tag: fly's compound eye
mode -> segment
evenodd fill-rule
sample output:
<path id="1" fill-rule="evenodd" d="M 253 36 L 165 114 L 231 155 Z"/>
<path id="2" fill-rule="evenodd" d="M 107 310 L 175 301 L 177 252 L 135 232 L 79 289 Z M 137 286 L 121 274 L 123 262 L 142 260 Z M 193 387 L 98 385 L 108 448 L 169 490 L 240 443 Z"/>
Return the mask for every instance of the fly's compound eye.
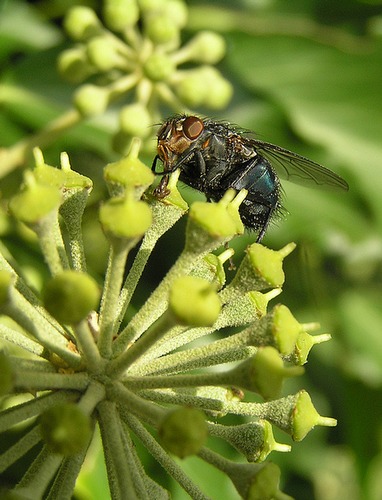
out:
<path id="1" fill-rule="evenodd" d="M 202 120 L 194 116 L 189 116 L 184 120 L 182 128 L 183 130 L 184 135 L 190 140 L 194 140 L 198 138 L 204 129 L 204 126 Z"/>

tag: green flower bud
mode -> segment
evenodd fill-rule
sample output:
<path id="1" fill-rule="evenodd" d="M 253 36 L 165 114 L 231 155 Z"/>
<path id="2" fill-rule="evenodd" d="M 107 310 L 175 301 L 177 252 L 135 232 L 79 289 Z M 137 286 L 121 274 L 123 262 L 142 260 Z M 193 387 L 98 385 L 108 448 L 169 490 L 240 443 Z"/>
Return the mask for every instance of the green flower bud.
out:
<path id="1" fill-rule="evenodd" d="M 91 191 L 93 184 L 91 179 L 78 173 L 78 172 L 71 170 L 69 160 L 66 153 L 62 153 L 61 157 L 64 164 L 61 165 L 61 169 L 51 166 L 45 163 L 42 156 L 41 150 L 35 147 L 34 151 L 36 167 L 33 172 L 35 178 L 38 183 L 45 184 L 49 186 L 61 189 L 64 199 L 72 195 L 72 190 L 82 190 Z"/>
<path id="2" fill-rule="evenodd" d="M 136 0 L 105 0 L 103 3 L 103 16 L 106 24 L 112 31 L 123 32 L 127 28 L 136 24 L 139 18 L 139 9 Z"/>
<path id="3" fill-rule="evenodd" d="M 245 361 L 231 371 L 231 375 L 235 385 L 248 390 L 259 393 L 266 400 L 275 398 L 279 396 L 284 378 L 294 376 L 301 375 L 304 371 L 303 367 L 295 366 L 286 368 L 277 350 L 269 346 L 263 348 L 259 348 L 257 354 L 251 358 Z"/>
<path id="4" fill-rule="evenodd" d="M 312 403 L 309 394 L 303 390 L 296 394 L 277 400 L 266 403 L 267 411 L 263 417 L 290 435 L 296 441 L 300 441 L 317 425 L 327 426 L 331 427 L 337 425 L 336 419 L 328 417 L 323 417 L 318 414 Z"/>
<path id="5" fill-rule="evenodd" d="M 38 223 L 45 217 L 50 214 L 55 210 L 57 210 L 62 200 L 61 192 L 57 188 L 38 183 L 31 172 L 26 172 L 25 177 L 26 183 L 22 191 L 10 200 L 9 207 L 13 215 L 19 220 L 29 225 Z"/>
<path id="6" fill-rule="evenodd" d="M 0 397 L 8 394 L 12 391 L 13 385 L 13 381 L 14 377 L 11 363 L 8 357 L 4 352 L 5 351 L 0 351 Z"/>
<path id="7" fill-rule="evenodd" d="M 139 137 L 143 138 L 148 136 L 151 132 L 152 128 L 152 120 L 151 116 L 146 107 L 139 103 L 127 105 L 121 109 L 119 116 L 119 121 L 121 130 L 126 134 L 132 137 Z"/>
<path id="8" fill-rule="evenodd" d="M 292 415 L 292 438 L 296 441 L 301 441 L 316 425 L 329 426 L 336 426 L 337 424 L 336 420 L 332 418 L 320 416 L 314 407 L 308 393 L 301 390 L 296 399 Z"/>
<path id="9" fill-rule="evenodd" d="M 301 365 L 306 364 L 308 355 L 313 345 L 325 342 L 331 339 L 330 334 L 324 334 L 313 336 L 303 330 L 300 332 L 296 343 L 295 350 L 291 357 L 294 363 Z"/>
<path id="10" fill-rule="evenodd" d="M 155 81 L 164 81 L 168 80 L 170 76 L 175 72 L 176 66 L 168 55 L 163 53 L 157 52 L 153 52 L 147 59 L 143 65 L 143 70 L 145 74 L 150 80 Z"/>
<path id="11" fill-rule="evenodd" d="M 188 72 L 183 78 L 176 82 L 175 89 L 177 95 L 182 102 L 188 106 L 192 108 L 198 107 L 204 104 L 207 97 L 208 89 L 202 77 L 201 71 L 196 69 Z"/>
<path id="12" fill-rule="evenodd" d="M 173 410 L 166 415 L 161 424 L 159 430 L 159 434 L 164 447 L 170 452 L 179 457 L 184 458 L 191 455 L 197 454 L 205 443 L 208 435 L 207 424 L 203 412 L 197 409 L 187 407 Z"/>
<path id="13" fill-rule="evenodd" d="M 87 54 L 90 62 L 99 70 L 103 72 L 106 72 L 123 64 L 123 59 L 119 53 L 118 53 L 116 45 L 112 37 L 103 35 L 92 38 L 87 45 Z"/>
<path id="14" fill-rule="evenodd" d="M 285 256 L 289 254 L 296 246 L 292 243 L 277 252 L 269 249 L 256 242 L 247 248 L 247 253 L 242 261 L 238 270 L 234 278 L 227 289 L 227 293 L 234 295 L 238 293 L 243 294 L 249 291 L 262 290 L 281 287 L 284 282 L 285 276 L 282 267 L 282 262 Z"/>
<path id="15" fill-rule="evenodd" d="M 90 311 L 95 310 L 98 305 L 100 297 L 100 291 L 98 285 L 93 278 L 84 273 L 71 270 L 65 270 L 47 282 L 43 294 L 44 306 L 50 314 L 60 322 L 64 324 L 75 324 L 86 318 Z"/>
<path id="16" fill-rule="evenodd" d="M 298 337 L 302 330 L 302 326 L 294 317 L 290 311 L 286 306 L 279 304 L 273 309 L 272 316 L 271 333 L 275 341 L 277 347 L 281 354 L 290 354 L 295 348 Z"/>
<path id="17" fill-rule="evenodd" d="M 59 404 L 43 412 L 40 417 L 40 427 L 43 440 L 49 445 L 53 452 L 68 456 L 74 455 L 82 451 L 87 445 L 91 436 L 91 421 L 89 416 L 84 414 L 78 406 L 73 403 Z"/>
<path id="18" fill-rule="evenodd" d="M 64 19 L 64 27 L 69 36 L 75 40 L 82 41 L 89 39 L 91 37 L 96 35 L 101 32 L 102 28 L 95 12 L 91 8 L 84 6 L 75 6 L 70 8 Z"/>
<path id="19" fill-rule="evenodd" d="M 148 167 L 136 157 L 130 154 L 116 162 L 110 163 L 104 168 L 104 179 L 111 187 L 112 191 L 118 191 L 118 187 L 120 187 L 124 190 L 128 187 L 134 188 L 138 199 L 148 187 L 151 185 L 154 179 L 154 175 Z"/>
<path id="20" fill-rule="evenodd" d="M 183 276 L 174 281 L 170 289 L 169 304 L 169 308 L 175 317 L 177 322 L 181 324 L 196 326 L 211 326 L 216 321 L 221 309 L 221 303 L 214 286 L 204 279 L 192 276 Z"/>
<path id="21" fill-rule="evenodd" d="M 129 195 L 125 197 L 112 198 L 101 206 L 100 211 L 100 219 L 104 232 L 110 237 L 122 240 L 140 239 L 152 223 L 152 217 L 150 208 L 145 202 L 133 200 L 133 196 Z"/>
<path id="22" fill-rule="evenodd" d="M 179 28 L 175 25 L 173 21 L 170 17 L 165 15 L 160 14 L 158 15 L 153 15 L 145 19 L 145 31 L 147 36 L 157 45 L 164 44 L 175 41 L 179 39 Z"/>
<path id="23" fill-rule="evenodd" d="M 12 286 L 13 282 L 13 278 L 11 273 L 7 271 L 3 270 L 0 270 L 0 306 L 5 304 L 8 302 L 9 298 L 10 287 Z"/>
<path id="24" fill-rule="evenodd" d="M 62 52 L 58 57 L 57 67 L 60 74 L 68 81 L 75 84 L 80 83 L 94 73 L 94 68 L 90 64 L 84 47 L 73 47 L 75 48 L 68 49 Z"/>
<path id="25" fill-rule="evenodd" d="M 279 490 L 279 485 L 281 473 L 279 467 L 272 463 L 266 463 L 258 473 L 254 476 L 245 498 L 248 500 L 272 500 L 278 498 Z"/>
<path id="26" fill-rule="evenodd" d="M 226 107 L 230 101 L 232 97 L 233 93 L 233 88 L 231 83 L 220 75 L 206 82 L 208 86 L 208 92 L 205 101 L 205 105 L 212 109 L 222 109 Z"/>
<path id="27" fill-rule="evenodd" d="M 287 452 L 291 450 L 290 446 L 277 443 L 274 438 L 273 434 L 272 425 L 263 419 L 257 422 L 251 422 L 246 424 L 229 426 L 231 425 L 209 424 L 209 434 L 224 439 L 244 455 L 249 462 L 263 462 L 272 451 Z"/>
<path id="28" fill-rule="evenodd" d="M 266 293 L 262 293 L 258 291 L 252 291 L 248 292 L 248 296 L 252 302 L 257 312 L 257 316 L 259 319 L 265 316 L 267 312 L 268 302 L 281 293 L 281 289 L 273 289 Z"/>
<path id="29" fill-rule="evenodd" d="M 180 29 L 185 27 L 187 23 L 188 15 L 188 9 L 186 3 L 182 0 L 167 0 L 161 9 L 162 13 L 170 18 L 175 25 Z"/>
<path id="30" fill-rule="evenodd" d="M 198 62 L 208 64 L 215 64 L 221 60 L 225 54 L 226 47 L 224 38 L 220 35 L 211 31 L 200 31 L 184 48 L 188 51 L 189 59 Z"/>
<path id="31" fill-rule="evenodd" d="M 108 105 L 109 99 L 109 91 L 105 88 L 90 84 L 85 84 L 80 87 L 74 94 L 74 103 L 79 112 L 85 117 L 101 114 L 105 111 Z"/>
<path id="32" fill-rule="evenodd" d="M 238 208 L 233 204 L 235 193 L 233 192 L 227 192 L 225 196 L 217 203 L 195 202 L 190 209 L 189 218 L 189 222 L 200 225 L 200 227 L 213 236 L 220 237 L 231 237 L 237 234 L 241 234 L 244 232 L 244 228 L 238 215 Z"/>

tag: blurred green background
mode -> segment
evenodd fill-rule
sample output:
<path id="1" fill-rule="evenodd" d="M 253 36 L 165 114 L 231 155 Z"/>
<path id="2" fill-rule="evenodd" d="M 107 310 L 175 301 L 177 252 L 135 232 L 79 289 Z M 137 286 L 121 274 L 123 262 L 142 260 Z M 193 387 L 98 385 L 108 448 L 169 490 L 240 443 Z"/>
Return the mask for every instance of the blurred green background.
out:
<path id="1" fill-rule="evenodd" d="M 286 261 L 286 284 L 280 300 L 290 308 L 300 322 L 319 321 L 323 332 L 331 332 L 333 341 L 313 348 L 304 376 L 286 387 L 286 394 L 306 387 L 321 414 L 338 418 L 338 427 L 331 429 L 314 429 L 303 442 L 293 445 L 292 453 L 270 457 L 282 467 L 283 490 L 297 499 L 337 500 L 382 499 L 382 118 L 382 0 L 296 0 L 198 1 L 187 1 L 190 9 L 188 27 L 184 34 L 185 40 L 201 29 L 215 30 L 224 36 L 227 44 L 227 55 L 219 67 L 236 89 L 229 108 L 213 115 L 257 132 L 259 138 L 305 155 L 342 175 L 350 185 L 349 193 L 317 191 L 284 183 L 287 217 L 269 230 L 263 244 L 276 249 L 291 241 L 298 243 L 297 249 Z M 56 55 L 71 44 L 62 30 L 62 17 L 70 5 L 81 3 L 64 0 L 27 1 L 3 0 L 0 4 L 0 146 L 10 146 L 33 132 L 70 107 L 72 93 L 75 87 L 60 80 L 56 71 Z M 48 163 L 57 164 L 60 151 L 68 151 L 73 168 L 91 177 L 95 185 L 83 226 L 92 274 L 101 276 L 105 267 L 107 248 L 97 223 L 97 205 L 107 194 L 101 177 L 104 164 L 119 157 L 111 149 L 110 137 L 117 127 L 117 107 L 105 115 L 73 129 L 43 151 Z M 0 181 L 3 210 L 0 217 L 0 233 L 3 243 L 12 253 L 36 288 L 40 287 L 46 273 L 36 240 L 8 218 L 5 208 L 7 199 L 21 182 L 22 172 L 19 168 Z M 139 306 L 175 259 L 183 245 L 184 225 L 182 220 L 158 245 L 134 301 L 135 308 Z M 234 492 L 221 476 L 197 460 L 188 459 L 184 466 L 212 498 L 236 498 Z M 103 467 L 95 444 L 94 463 L 88 461 L 87 471 L 79 482 L 78 498 L 106 499 L 107 487 L 97 470 Z M 237 259 L 254 236 L 248 233 L 234 244 Z M 167 480 L 147 456 L 145 466 L 165 485 Z M 182 193 L 190 201 L 200 196 L 186 187 Z M 174 485 L 173 498 L 188 498 Z M 289 442 L 288 436 L 277 434 L 279 442 Z M 100 3 L 88 1 L 83 3 L 99 9 Z M 150 165 L 153 155 L 143 158 Z"/>

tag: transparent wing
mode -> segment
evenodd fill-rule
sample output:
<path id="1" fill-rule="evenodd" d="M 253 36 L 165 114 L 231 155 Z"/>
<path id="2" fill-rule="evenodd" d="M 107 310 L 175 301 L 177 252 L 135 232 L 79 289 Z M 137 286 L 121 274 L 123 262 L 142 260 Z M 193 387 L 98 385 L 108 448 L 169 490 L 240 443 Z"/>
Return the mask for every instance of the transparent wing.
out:
<path id="1" fill-rule="evenodd" d="M 261 141 L 251 138 L 250 142 L 256 149 L 260 155 L 265 157 L 271 164 L 277 172 L 280 177 L 291 182 L 311 187 L 341 189 L 347 191 L 349 187 L 346 181 L 341 177 L 335 173 L 319 164 L 308 159 L 300 155 L 273 144 Z"/>

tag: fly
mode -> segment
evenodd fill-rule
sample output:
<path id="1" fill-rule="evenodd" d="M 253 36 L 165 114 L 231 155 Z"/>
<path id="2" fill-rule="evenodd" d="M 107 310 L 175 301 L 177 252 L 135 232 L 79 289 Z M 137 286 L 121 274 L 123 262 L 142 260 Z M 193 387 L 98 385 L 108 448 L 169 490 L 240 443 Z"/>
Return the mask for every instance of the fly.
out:
<path id="1" fill-rule="evenodd" d="M 163 176 L 155 192 L 158 197 L 165 197 L 168 193 L 167 185 L 170 172 L 180 169 L 180 180 L 189 186 L 205 194 L 209 201 L 219 201 L 230 187 L 236 190 L 246 189 L 249 193 L 238 209 L 244 226 L 257 232 L 257 242 L 261 241 L 271 221 L 282 209 L 282 191 L 280 178 L 311 187 L 329 187 L 347 191 L 349 187 L 344 179 L 330 170 L 298 154 L 273 144 L 254 139 L 227 123 L 183 115 L 173 117 L 164 122 L 158 132 L 157 154 L 154 159 L 152 169 L 155 174 Z M 158 159 L 163 163 L 163 172 L 156 172 Z"/>

